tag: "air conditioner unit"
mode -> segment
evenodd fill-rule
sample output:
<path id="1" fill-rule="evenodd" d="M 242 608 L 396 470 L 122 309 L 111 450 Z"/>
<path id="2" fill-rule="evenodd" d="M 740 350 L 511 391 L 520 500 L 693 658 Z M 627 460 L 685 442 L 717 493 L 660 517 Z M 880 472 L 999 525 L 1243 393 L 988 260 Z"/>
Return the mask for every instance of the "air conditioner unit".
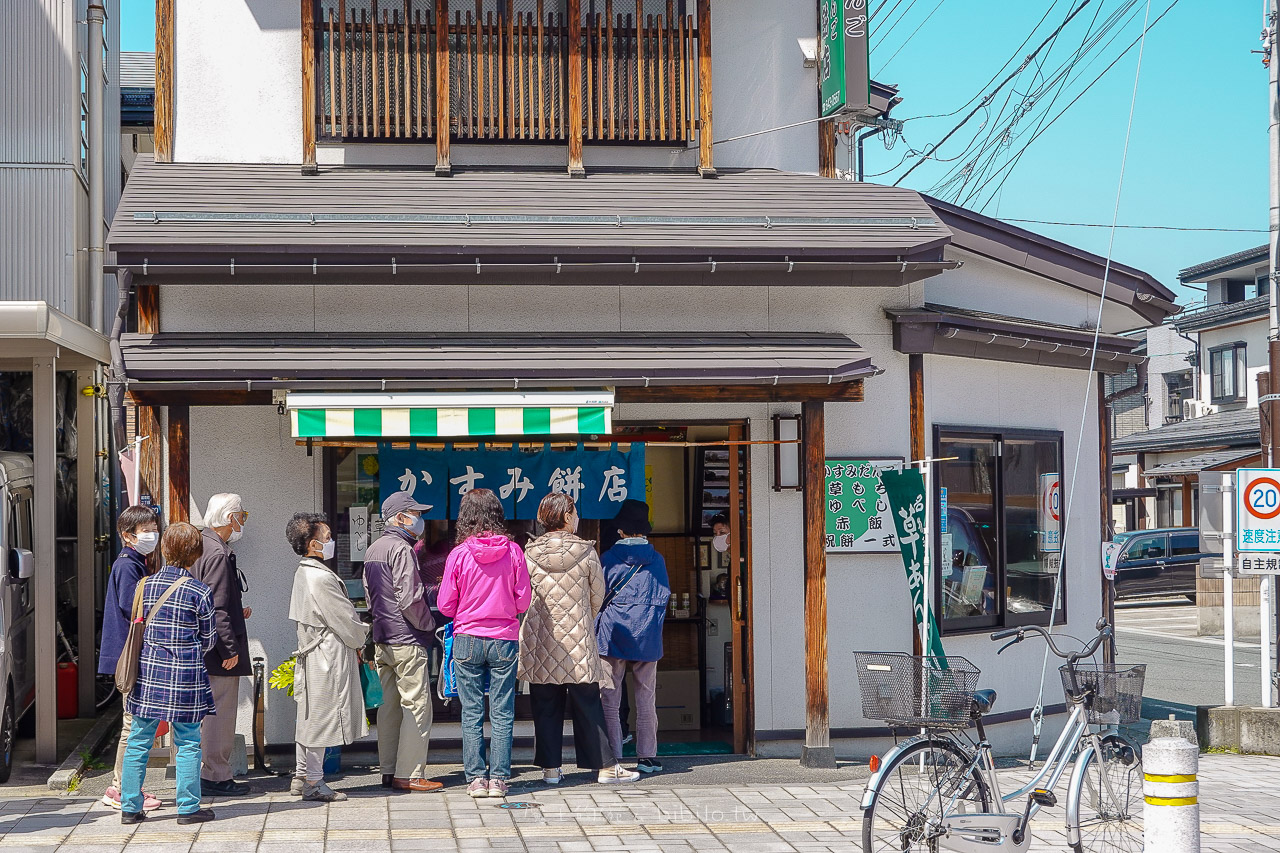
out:
<path id="1" fill-rule="evenodd" d="M 1182 411 L 1184 419 L 1192 419 L 1202 417 L 1210 413 L 1208 404 L 1198 399 L 1182 400 Z"/>

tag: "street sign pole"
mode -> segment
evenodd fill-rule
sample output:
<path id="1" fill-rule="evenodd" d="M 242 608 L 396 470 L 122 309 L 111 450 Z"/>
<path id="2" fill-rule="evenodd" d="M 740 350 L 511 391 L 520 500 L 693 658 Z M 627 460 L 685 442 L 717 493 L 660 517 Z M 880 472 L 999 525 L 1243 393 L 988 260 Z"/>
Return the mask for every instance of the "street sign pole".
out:
<path id="1" fill-rule="evenodd" d="M 1224 650 L 1224 705 L 1229 706 L 1234 705 L 1234 650 L 1233 599 L 1234 547 L 1232 516 L 1234 497 L 1234 488 L 1229 477 L 1222 493 L 1223 588 Z"/>

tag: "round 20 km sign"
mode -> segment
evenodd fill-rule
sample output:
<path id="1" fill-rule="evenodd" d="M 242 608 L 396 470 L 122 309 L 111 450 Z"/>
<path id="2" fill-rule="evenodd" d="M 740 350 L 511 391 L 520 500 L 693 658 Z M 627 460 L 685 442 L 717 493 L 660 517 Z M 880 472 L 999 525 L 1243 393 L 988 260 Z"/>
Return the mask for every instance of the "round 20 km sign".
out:
<path id="1" fill-rule="evenodd" d="M 1236 550 L 1242 552 L 1280 552 L 1280 469 L 1238 469 L 1236 473 L 1237 508 L 1237 525 Z"/>

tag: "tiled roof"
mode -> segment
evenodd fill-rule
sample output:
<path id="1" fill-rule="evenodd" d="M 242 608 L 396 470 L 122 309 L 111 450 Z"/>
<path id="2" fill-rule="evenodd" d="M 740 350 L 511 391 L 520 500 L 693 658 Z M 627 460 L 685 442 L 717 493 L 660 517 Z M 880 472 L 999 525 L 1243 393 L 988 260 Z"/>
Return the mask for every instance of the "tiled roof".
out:
<path id="1" fill-rule="evenodd" d="M 1236 448 L 1199 454 L 1185 459 L 1161 464 L 1148 469 L 1143 472 L 1145 476 L 1171 476 L 1195 474 L 1228 463 L 1248 458 L 1258 453 L 1258 448 Z"/>
<path id="2" fill-rule="evenodd" d="M 1254 298 L 1236 302 L 1215 304 L 1177 315 L 1171 321 L 1174 327 L 1180 331 L 1198 331 L 1229 323 L 1234 323 L 1267 316 L 1269 311 L 1269 295 L 1263 295 Z"/>
<path id="3" fill-rule="evenodd" d="M 1261 246 L 1246 250 L 1189 267 L 1180 271 L 1178 275 L 1180 281 L 1187 281 L 1218 270 L 1227 270 L 1251 261 L 1260 261 L 1269 258 L 1269 246 L 1265 244 Z"/>
<path id="4" fill-rule="evenodd" d="M 1114 452 L 1145 452 L 1216 447 L 1237 447 L 1255 445 L 1259 440 L 1259 411 L 1256 407 L 1219 412 L 1201 417 L 1182 421 L 1116 439 L 1112 444 Z"/>

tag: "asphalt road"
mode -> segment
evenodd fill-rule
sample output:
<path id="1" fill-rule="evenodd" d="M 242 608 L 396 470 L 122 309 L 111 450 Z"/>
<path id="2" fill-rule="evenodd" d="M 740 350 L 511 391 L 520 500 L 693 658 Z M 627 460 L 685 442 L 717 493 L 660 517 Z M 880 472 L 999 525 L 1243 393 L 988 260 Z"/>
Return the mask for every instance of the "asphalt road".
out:
<path id="1" fill-rule="evenodd" d="M 1221 705 L 1225 699 L 1224 643 L 1222 637 L 1196 637 L 1196 611 L 1194 605 L 1175 599 L 1158 599 L 1116 607 L 1117 660 L 1121 663 L 1147 663 L 1144 716 L 1153 717 L 1174 713 L 1180 718 L 1193 719 L 1196 705 Z M 1241 704 L 1260 704 L 1261 698 L 1260 645 L 1255 641 L 1235 642 L 1235 700 Z"/>

